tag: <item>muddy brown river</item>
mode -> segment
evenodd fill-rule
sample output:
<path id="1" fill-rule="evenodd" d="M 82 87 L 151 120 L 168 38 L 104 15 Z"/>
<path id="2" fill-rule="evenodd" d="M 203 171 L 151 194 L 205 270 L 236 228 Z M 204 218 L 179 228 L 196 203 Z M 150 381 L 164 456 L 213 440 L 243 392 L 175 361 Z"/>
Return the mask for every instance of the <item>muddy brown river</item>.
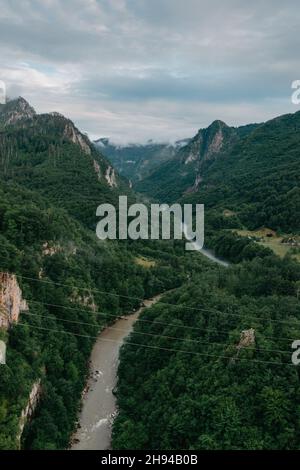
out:
<path id="1" fill-rule="evenodd" d="M 90 378 L 87 385 L 87 391 L 84 395 L 81 412 L 79 416 L 79 427 L 72 439 L 71 450 L 105 450 L 110 449 L 112 421 L 116 412 L 116 401 L 112 391 L 116 385 L 117 381 L 117 370 L 118 366 L 119 350 L 124 340 L 132 330 L 134 324 L 142 310 L 149 307 L 159 301 L 161 294 L 151 299 L 144 302 L 145 307 L 140 308 L 137 312 L 117 321 L 110 327 L 102 331 L 95 344 L 92 352 L 91 359 Z M 224 260 L 220 260 L 209 251 L 201 248 L 200 252 L 212 261 L 224 266 L 230 265 Z"/>
<path id="2" fill-rule="evenodd" d="M 107 328 L 101 332 L 95 344 L 91 355 L 90 376 L 87 386 L 87 391 L 83 397 L 82 408 L 79 417 L 79 427 L 73 437 L 71 448 L 73 450 L 105 450 L 110 448 L 111 442 L 111 431 L 112 421 L 116 411 L 116 401 L 113 394 L 113 390 L 117 382 L 117 370 L 118 366 L 119 350 L 124 340 L 130 332 L 141 311 L 159 301 L 161 294 L 150 300 L 144 301 L 145 307 L 140 308 L 137 312 L 115 322 L 111 327 Z"/>

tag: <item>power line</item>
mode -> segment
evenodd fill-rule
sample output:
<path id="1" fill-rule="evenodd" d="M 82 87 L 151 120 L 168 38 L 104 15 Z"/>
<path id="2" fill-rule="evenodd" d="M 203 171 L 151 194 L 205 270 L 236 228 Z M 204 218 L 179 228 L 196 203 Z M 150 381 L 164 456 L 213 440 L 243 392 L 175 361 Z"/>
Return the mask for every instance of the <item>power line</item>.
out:
<path id="1" fill-rule="evenodd" d="M 87 291 L 90 293 L 92 291 L 98 292 L 102 294 L 108 295 L 112 295 L 118 297 L 122 297 L 143 301 L 145 300 L 137 297 L 136 297 L 113 293 L 105 291 L 101 291 L 97 289 L 92 289 L 73 286 L 56 282 L 51 280 L 49 281 L 41 279 L 34 278 L 21 275 L 16 275 L 16 277 L 19 277 L 37 282 L 57 285 L 69 288 L 74 288 Z M 178 307 L 182 309 L 188 309 L 201 312 L 211 312 L 230 316 L 234 316 L 245 319 L 244 315 L 241 315 L 229 312 L 225 312 L 215 309 L 199 309 L 192 307 L 173 304 L 161 301 L 161 305 L 167 305 L 173 308 Z M 221 332 L 227 334 L 231 331 L 222 331 L 218 329 L 208 329 L 197 327 L 193 327 L 186 325 L 170 325 L 182 328 L 196 329 L 202 331 L 214 331 Z M 60 305 L 52 304 L 31 300 L 33 302 L 55 307 L 67 309 L 71 309 L 73 308 Z M 287 320 L 277 320 L 267 319 L 267 321 L 275 323 L 288 323 L 288 325 L 293 325 L 300 326 L 296 323 L 292 323 Z M 154 321 L 149 320 L 137 319 L 137 321 L 161 324 L 165 324 L 167 327 L 171 324 L 162 322 Z M 247 320 L 251 319 L 255 321 L 266 321 L 266 319 L 254 317 L 247 317 Z M 108 316 L 112 316 L 117 319 L 119 317 L 105 312 L 95 312 L 95 314 L 102 314 Z M 292 340 L 295 338 L 281 338 L 277 337 L 276 340 Z M 276 339 L 270 336 L 264 338 L 272 339 Z M 79 310 L 77 307 L 73 310 Z"/>
<path id="2" fill-rule="evenodd" d="M 186 342 L 191 342 L 199 344 L 208 344 L 219 345 L 221 346 L 225 344 L 212 341 L 207 341 L 195 340 L 190 338 L 176 337 L 165 335 L 143 332 L 135 330 L 134 333 L 137 334 L 160 338 L 175 340 Z M 49 315 L 43 315 L 35 314 L 28 312 L 24 312 L 24 314 L 41 318 L 46 318 L 53 319 L 64 322 L 68 323 L 84 325 L 91 326 L 95 328 L 99 328 L 99 325 L 92 324 L 90 323 L 82 322 L 75 320 L 71 320 Z M 291 351 L 285 350 L 281 350 L 267 349 L 258 347 L 257 349 L 260 351 L 282 353 L 288 353 Z M 129 331 L 123 329 L 110 326 L 105 326 L 105 329 L 113 330 L 118 331 L 125 332 Z M 233 345 L 226 345 L 229 346 L 235 346 Z"/>
<path id="3" fill-rule="evenodd" d="M 47 328 L 43 327 L 35 326 L 27 325 L 29 324 L 18 323 L 18 325 L 23 326 L 31 327 L 35 329 L 45 330 L 49 332 L 53 332 L 71 335 L 81 337 L 95 339 L 106 342 L 110 342 L 122 345 L 125 344 L 126 346 L 129 345 L 137 346 L 151 349 L 162 350 L 166 351 L 184 353 L 194 355 L 221 358 L 225 359 L 240 360 L 245 360 L 249 362 L 258 363 L 277 365 L 285 365 L 294 367 L 294 364 L 286 363 L 271 361 L 267 361 L 252 359 L 229 356 L 211 354 L 209 353 L 201 353 L 192 351 L 182 350 L 174 348 L 167 348 L 139 343 L 135 343 L 127 341 L 125 342 L 118 341 L 106 338 L 100 338 L 96 336 L 85 335 Z"/>
<path id="4" fill-rule="evenodd" d="M 134 322 L 143 322 L 147 323 L 163 325 L 168 326 L 179 328 L 183 328 L 205 332 L 214 332 L 226 334 L 233 332 L 233 329 L 229 330 L 220 330 L 219 328 L 215 328 L 195 327 L 187 325 L 181 325 L 164 322 L 159 321 L 155 320 L 150 320 L 137 318 Z M 45 302 L 32 300 L 28 300 L 28 302 L 34 303 L 42 305 L 65 309 L 73 311 L 84 312 L 85 314 L 88 310 L 84 310 L 79 307 L 71 307 L 58 304 L 54 304 Z M 99 315 L 112 317 L 117 320 L 119 319 L 126 318 L 126 315 L 122 315 L 118 314 L 119 315 L 112 314 L 108 312 L 92 311 L 93 315 Z M 284 337 L 276 337 L 263 335 L 265 339 L 276 340 L 288 340 L 292 341 L 296 338 Z M 145 306 L 145 309 L 150 307 Z M 140 308 L 143 309 L 143 307 Z M 247 320 L 247 318 L 244 319 Z"/>
<path id="5" fill-rule="evenodd" d="M 211 332 L 215 331 L 221 333 L 227 334 L 233 331 L 231 330 L 221 330 L 217 328 L 194 327 L 187 325 L 181 325 L 164 322 L 159 321 L 155 320 L 150 320 L 137 318 L 135 322 L 144 322 L 153 324 L 157 324 L 179 328 L 183 328 L 200 331 L 206 331 Z M 58 304 L 54 304 L 45 302 L 32 300 L 28 300 L 28 302 L 34 303 L 38 304 L 52 307 L 65 309 L 73 311 L 83 312 L 85 313 L 88 311 L 82 309 L 79 307 L 71 307 Z M 97 316 L 99 315 L 112 317 L 117 320 L 127 315 L 116 315 L 108 312 L 92 311 L 92 313 Z M 284 340 L 290 340 L 292 341 L 296 338 L 282 337 L 263 336 L 267 339 Z M 144 306 L 148 309 L 150 307 Z"/>
<path id="6" fill-rule="evenodd" d="M 100 290 L 95 288 L 88 288 L 75 286 L 71 286 L 63 283 L 59 283 L 53 280 L 39 279 L 17 274 L 15 274 L 17 277 L 33 281 L 52 285 L 53 284 L 63 287 L 86 291 L 90 292 L 95 292 L 120 298 L 118 297 L 144 302 L 145 299 L 137 297 L 105 291 Z M 201 308 L 203 309 L 198 309 L 194 307 L 178 305 L 165 302 L 161 301 L 160 303 L 164 305 L 169 306 L 173 308 L 178 308 L 195 311 L 202 312 L 214 313 L 241 318 L 245 319 L 244 315 L 239 314 L 230 312 L 226 312 L 211 308 L 209 309 Z M 292 322 L 288 320 L 279 320 L 259 318 L 251 316 L 249 316 L 246 318 L 256 321 L 263 322 L 267 321 L 273 323 L 281 323 L 290 325 L 294 325 L 300 327 L 300 323 Z"/>
<path id="7" fill-rule="evenodd" d="M 121 294 L 112 293 L 93 288 L 86 288 L 68 285 L 63 283 L 59 283 L 54 281 L 39 279 L 16 274 L 16 277 L 18 277 L 36 282 L 44 283 L 53 285 L 53 284 L 61 287 L 72 288 L 74 289 L 88 291 L 89 293 L 93 292 L 100 293 L 106 295 L 110 295 L 116 297 L 121 297 L 138 300 L 142 302 L 145 300 L 137 297 L 128 296 Z M 162 301 L 161 304 L 173 307 L 174 308 L 180 308 L 185 309 L 202 312 L 215 313 L 231 316 L 242 318 L 245 319 L 244 315 L 228 312 L 223 312 L 219 310 L 215 309 L 198 309 L 194 307 L 178 305 L 165 302 Z M 290 325 L 295 325 L 300 327 L 300 323 L 294 323 L 287 320 L 278 320 L 268 319 L 253 317 L 246 317 L 257 321 L 266 321 L 274 323 L 286 323 Z"/>

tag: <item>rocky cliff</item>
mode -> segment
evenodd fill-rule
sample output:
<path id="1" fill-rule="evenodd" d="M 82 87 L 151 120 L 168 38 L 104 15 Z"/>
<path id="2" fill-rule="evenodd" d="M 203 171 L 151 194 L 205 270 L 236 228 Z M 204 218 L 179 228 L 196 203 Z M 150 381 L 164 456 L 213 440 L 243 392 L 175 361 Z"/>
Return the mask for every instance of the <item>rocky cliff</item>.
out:
<path id="1" fill-rule="evenodd" d="M 0 328 L 8 328 L 14 323 L 18 322 L 19 316 L 21 312 L 28 310 L 28 306 L 26 302 L 22 297 L 22 292 L 20 288 L 15 275 L 3 272 L 0 272 Z"/>
<path id="2" fill-rule="evenodd" d="M 17 437 L 17 441 L 20 447 L 20 442 L 23 431 L 26 423 L 33 415 L 35 411 L 37 405 L 41 396 L 42 390 L 41 383 L 41 379 L 38 379 L 33 385 L 30 393 L 29 396 L 27 404 L 23 410 L 22 411 L 19 423 L 19 433 Z"/>
<path id="3" fill-rule="evenodd" d="M 28 103 L 24 98 L 20 97 L 19 98 L 9 101 L 4 105 L 1 105 L 0 110 L 0 125 L 4 126 L 12 125 L 22 120 L 27 119 L 31 119 L 36 115 L 35 111 Z"/>
<path id="4" fill-rule="evenodd" d="M 205 162 L 211 161 L 217 158 L 224 148 L 233 143 L 237 135 L 237 133 L 235 129 L 228 126 L 223 122 L 219 120 L 215 120 L 208 128 L 200 129 L 196 135 L 187 146 L 182 149 L 183 164 L 187 165 L 193 162 L 196 162 L 199 169 L 203 167 Z"/>
<path id="5" fill-rule="evenodd" d="M 82 134 L 81 134 L 71 121 L 66 121 L 66 123 L 63 136 L 76 145 L 80 147 L 82 151 L 89 155 L 91 155 L 91 150 L 88 139 Z"/>

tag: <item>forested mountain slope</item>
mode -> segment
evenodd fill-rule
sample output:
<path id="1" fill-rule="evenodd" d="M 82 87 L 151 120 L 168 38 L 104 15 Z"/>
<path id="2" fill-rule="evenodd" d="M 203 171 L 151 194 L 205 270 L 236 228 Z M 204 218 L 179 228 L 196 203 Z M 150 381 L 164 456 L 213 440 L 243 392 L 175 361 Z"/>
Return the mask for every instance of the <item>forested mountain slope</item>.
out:
<path id="1" fill-rule="evenodd" d="M 135 309 L 144 297 L 182 286 L 147 312 L 147 322 L 137 322 L 131 341 L 141 346 L 124 345 L 122 351 L 117 392 L 120 413 L 115 423 L 113 446 L 120 449 L 223 449 L 300 448 L 299 412 L 299 379 L 297 369 L 291 365 L 291 342 L 300 336 L 299 285 L 299 264 L 289 257 L 281 260 L 251 240 L 237 238 L 223 227 L 254 222 L 258 216 L 265 222 L 280 212 L 288 227 L 297 229 L 298 160 L 300 115 L 285 116 L 255 128 L 251 126 L 236 131 L 217 120 L 210 129 L 200 132 L 190 147 L 180 149 L 181 160 L 174 159 L 178 168 L 190 166 L 193 179 L 197 170 L 203 178 L 191 192 L 186 192 L 183 201 L 205 202 L 209 239 L 223 255 L 238 263 L 227 269 L 212 265 L 197 253 L 185 252 L 181 242 L 100 242 L 95 238 L 96 208 L 101 202 L 115 202 L 121 193 L 135 198 L 128 185 L 71 121 L 56 113 L 39 115 L 21 98 L 0 109 L 0 269 L 0 321 L 8 321 L 8 326 L 0 328 L 0 336 L 7 344 L 7 366 L 0 368 L 0 448 L 54 449 L 67 447 L 75 422 L 88 368 L 88 360 L 93 343 L 99 331 L 117 316 Z M 7 305 L 5 279 L 11 281 L 11 289 L 17 295 L 18 315 L 13 317 Z M 22 419 L 30 394 L 38 389 L 38 402 L 31 419 Z M 163 186 L 172 201 L 177 199 L 179 182 Z M 137 262 L 139 257 L 152 258 L 151 268 Z M 271 198 L 264 213 L 261 193 Z M 217 220 L 225 208 L 235 215 Z"/>
<path id="2" fill-rule="evenodd" d="M 122 348 L 117 394 L 120 411 L 114 426 L 113 449 L 185 450 L 300 449 L 300 415 L 299 372 L 291 361 L 293 339 L 300 338 L 300 307 L 296 292 L 300 274 L 300 265 L 288 259 L 282 261 L 274 256 L 258 258 L 231 268 L 200 269 L 187 284 L 166 298 L 141 317 L 148 322 L 137 322 L 134 333 L 128 338 L 128 343 L 140 343 L 138 351 L 129 344 Z"/>
<path id="3" fill-rule="evenodd" d="M 147 178 L 136 185 L 138 190 L 168 203 L 180 199 L 184 202 L 198 202 L 205 203 L 208 209 L 214 208 L 220 215 L 225 210 L 233 212 L 241 223 L 252 229 L 264 226 L 285 232 L 298 232 L 300 215 L 300 191 L 299 187 L 300 169 L 300 111 L 294 114 L 284 115 L 260 125 L 251 125 L 236 129 L 227 127 L 224 123 L 217 121 L 206 130 L 200 132 L 186 147 L 182 148 L 176 158 L 161 166 Z"/>
<path id="4" fill-rule="evenodd" d="M 236 213 L 241 222 L 249 228 L 255 228 L 265 226 L 285 232 L 299 232 L 300 204 L 300 112 L 276 118 L 258 127 L 232 149 L 224 159 L 217 160 L 206 172 L 202 183 L 197 192 L 186 199 L 190 201 L 201 201 L 206 204 L 207 208 L 228 209 Z"/>
<path id="5" fill-rule="evenodd" d="M 116 145 L 106 138 L 101 138 L 95 141 L 96 145 L 101 151 L 111 162 L 121 175 L 126 176 L 134 184 L 138 181 L 144 178 L 157 167 L 166 161 L 172 159 L 182 146 L 186 145 L 189 139 L 180 140 L 172 144 L 149 141 L 145 144 L 138 144 Z"/>
<path id="6" fill-rule="evenodd" d="M 57 113 L 38 115 L 34 113 L 28 118 L 28 103 L 24 110 L 24 100 L 20 98 L 6 104 L 10 111 L 14 108 L 18 110 L 21 108 L 24 113 L 22 118 L 22 111 L 14 125 L 9 121 L 0 133 L 0 169 L 2 178 L 6 181 L 12 181 L 39 192 L 55 205 L 66 209 L 75 217 L 91 227 L 95 222 L 95 215 L 96 207 L 104 201 L 116 203 L 120 191 L 124 193 L 129 192 L 128 183 L 120 178 L 112 167 L 99 151 L 91 144 L 88 138 L 77 129 L 71 121 Z M 0 117 L 8 114 L 3 107 Z"/>
<path id="7" fill-rule="evenodd" d="M 184 260 L 182 247 L 169 244 L 161 254 L 160 247 L 152 246 L 151 255 L 155 260 L 152 268 L 146 268 L 135 262 L 143 247 L 133 247 L 126 243 L 98 241 L 95 234 L 96 208 L 101 202 L 115 201 L 123 188 L 129 192 L 127 184 L 121 180 L 101 154 L 95 150 L 87 138 L 77 130 L 71 121 L 58 114 L 28 115 L 28 105 L 22 98 L 9 103 L 9 109 L 1 108 L 1 115 L 19 117 L 13 122 L 5 116 L 0 136 L 0 336 L 7 344 L 7 366 L 0 366 L 0 449 L 13 449 L 21 446 L 32 449 L 66 448 L 74 428 L 82 391 L 88 371 L 88 361 L 92 346 L 100 329 L 119 315 L 133 310 L 141 303 L 141 299 L 181 284 L 191 269 Z M 24 412 L 33 393 L 39 401 L 30 420 Z"/>
<path id="8" fill-rule="evenodd" d="M 147 177 L 135 185 L 138 192 L 147 194 L 164 202 L 171 202 L 182 196 L 183 194 L 197 191 L 201 185 L 204 176 L 207 170 L 214 161 L 225 158 L 237 142 L 257 127 L 255 124 L 238 128 L 230 127 L 220 120 L 215 120 L 208 128 L 200 129 L 196 135 L 185 145 L 178 150 L 174 158 L 170 160 L 158 167 Z"/>
<path id="9" fill-rule="evenodd" d="M 300 264 L 288 255 L 281 259 L 249 237 L 241 237 L 231 232 L 234 228 L 267 226 L 282 231 L 300 232 L 300 200 L 299 195 L 300 113 L 277 118 L 259 126 L 245 128 L 240 134 L 218 122 L 214 124 L 219 128 L 211 141 L 209 132 L 205 133 L 208 145 L 199 145 L 200 138 L 196 139 L 195 152 L 191 153 L 191 144 L 181 151 L 179 156 L 163 165 L 137 186 L 149 196 L 158 197 L 161 201 L 174 202 L 205 203 L 205 221 L 206 243 L 220 255 L 236 263 L 227 267 L 200 267 L 193 277 L 179 289 L 147 312 L 147 321 L 136 324 L 134 331 L 122 349 L 117 391 L 119 414 L 114 424 L 113 445 L 114 449 L 166 449 L 171 450 L 232 449 L 300 449 L 299 411 L 300 407 L 299 371 L 292 362 L 292 342 L 300 338 L 300 307 L 299 298 Z M 140 342 L 138 353 L 130 346 L 130 342 Z M 196 186 L 194 178 L 200 175 Z M 196 252 L 190 256 L 201 257 Z"/>

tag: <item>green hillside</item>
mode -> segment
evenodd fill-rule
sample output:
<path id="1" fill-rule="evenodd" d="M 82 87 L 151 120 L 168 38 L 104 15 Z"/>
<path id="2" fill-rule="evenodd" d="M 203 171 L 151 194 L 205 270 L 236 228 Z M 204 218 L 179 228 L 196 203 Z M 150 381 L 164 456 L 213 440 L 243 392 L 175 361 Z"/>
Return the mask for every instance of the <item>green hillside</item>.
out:
<path id="1" fill-rule="evenodd" d="M 0 336 L 7 342 L 7 366 L 0 367 L 0 449 L 14 449 L 20 446 L 31 449 L 47 449 L 66 448 L 75 425 L 82 392 L 88 372 L 88 361 L 92 346 L 99 331 L 119 315 L 130 312 L 139 306 L 142 299 L 179 285 L 186 277 L 190 267 L 178 258 L 184 254 L 182 247 L 170 244 L 164 247 L 163 257 L 159 245 L 152 246 L 151 255 L 156 261 L 151 268 L 136 263 L 136 256 L 147 254 L 142 246 L 133 247 L 126 243 L 97 241 L 94 229 L 96 221 L 95 211 L 98 203 L 115 201 L 123 186 L 128 192 L 128 186 L 115 174 L 116 185 L 111 186 L 105 177 L 109 165 L 70 121 L 59 115 L 23 116 L 17 99 L 14 109 L 19 114 L 16 123 L 3 126 L 0 137 L 0 272 L 15 275 L 30 310 L 21 314 L 18 323 L 12 324 L 8 331 L 1 329 Z M 24 431 L 20 442 L 18 438 L 21 413 L 27 403 L 32 384 L 41 379 L 42 394 L 38 409 Z"/>
<path id="2" fill-rule="evenodd" d="M 96 146 L 109 160 L 119 173 L 127 178 L 134 184 L 138 181 L 144 178 L 156 168 L 163 163 L 173 158 L 178 150 L 190 140 L 188 139 L 178 141 L 173 144 L 165 143 L 158 143 L 151 141 L 144 144 L 135 144 L 119 145 L 113 144 L 108 138 L 102 138 L 95 141 Z"/>
<path id="3" fill-rule="evenodd" d="M 135 185 L 135 189 L 141 193 L 145 193 L 164 202 L 172 202 L 180 198 L 183 194 L 197 191 L 201 185 L 203 177 L 210 166 L 217 160 L 225 158 L 237 142 L 238 142 L 258 126 L 254 124 L 237 128 L 230 127 L 220 120 L 215 120 L 208 128 L 200 129 L 196 135 L 185 145 L 178 150 L 174 158 L 157 167 L 151 174 Z"/>
<path id="4" fill-rule="evenodd" d="M 162 166 L 137 186 L 142 192 L 168 202 L 206 203 L 205 217 L 206 245 L 214 250 L 216 254 L 235 263 L 227 267 L 200 267 L 191 279 L 178 290 L 145 314 L 150 322 L 137 324 L 122 350 L 117 391 L 119 414 L 114 424 L 113 449 L 226 450 L 299 449 L 300 438 L 299 415 L 299 372 L 291 362 L 293 340 L 300 337 L 300 314 L 299 293 L 300 265 L 288 253 L 281 259 L 271 252 L 271 243 L 259 243 L 258 233 L 268 233 L 273 238 L 272 228 L 279 231 L 299 233 L 300 227 L 299 171 L 300 133 L 300 113 L 277 118 L 259 126 L 251 126 L 239 135 L 221 126 L 232 138 L 208 159 L 207 146 L 200 146 L 205 131 L 193 141 L 197 143 L 194 153 L 189 145 L 176 158 Z M 245 226 L 249 228 L 268 227 L 255 232 L 253 236 L 240 236 L 247 230 L 240 230 Z M 205 140 L 210 145 L 220 141 L 215 131 L 213 140 Z M 130 346 L 130 342 L 140 342 L 138 353 Z M 194 180 L 193 187 L 187 190 Z"/>

